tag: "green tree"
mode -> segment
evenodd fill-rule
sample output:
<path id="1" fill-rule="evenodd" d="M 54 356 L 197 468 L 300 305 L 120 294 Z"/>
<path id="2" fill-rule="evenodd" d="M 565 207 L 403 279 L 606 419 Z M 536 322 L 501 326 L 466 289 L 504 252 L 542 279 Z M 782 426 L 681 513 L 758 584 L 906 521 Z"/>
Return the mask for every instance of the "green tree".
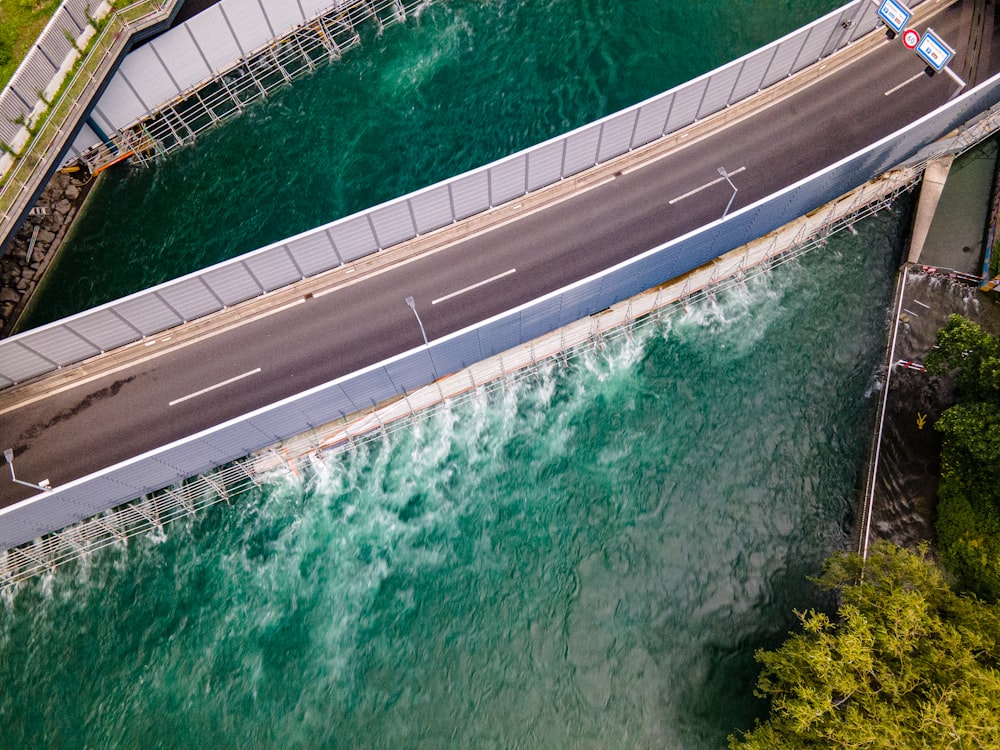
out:
<path id="1" fill-rule="evenodd" d="M 915 554 L 883 542 L 874 546 L 866 564 L 854 555 L 837 556 L 828 561 L 818 585 L 839 593 L 841 601 L 836 622 L 820 612 L 798 613 L 804 631 L 793 635 L 775 651 L 759 651 L 756 656 L 763 666 L 755 694 L 771 700 L 771 716 L 742 737 L 729 737 L 732 750 L 767 750 L 823 748 L 882 748 L 891 749 L 1000 747 L 1000 607 L 952 592 L 937 565 L 926 557 L 926 548 Z"/>
<path id="2" fill-rule="evenodd" d="M 944 435 L 941 460 L 941 479 L 938 490 L 936 528 L 942 563 L 957 576 L 962 586 L 990 600 L 1000 599 L 1000 340 L 975 323 L 955 314 L 938 333 L 935 348 L 927 358 L 927 370 L 936 375 L 955 374 L 957 404 L 945 411 L 934 425 Z"/>
<path id="3" fill-rule="evenodd" d="M 938 331 L 934 347 L 925 362 L 928 372 L 940 375 L 955 371 L 956 383 L 959 399 L 965 401 L 1000 400 L 1000 341 L 975 322 L 953 313 L 944 327 Z"/>

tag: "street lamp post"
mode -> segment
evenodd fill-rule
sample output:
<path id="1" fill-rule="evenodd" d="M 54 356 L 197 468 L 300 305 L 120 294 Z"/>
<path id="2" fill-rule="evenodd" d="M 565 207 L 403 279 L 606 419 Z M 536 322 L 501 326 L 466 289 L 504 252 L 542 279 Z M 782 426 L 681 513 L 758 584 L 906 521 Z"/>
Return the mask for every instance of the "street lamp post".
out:
<path id="1" fill-rule="evenodd" d="M 416 317 L 419 326 L 421 331 L 425 346 L 429 346 L 428 339 L 421 319 L 416 309 L 414 298 L 411 296 L 407 296 L 405 300 L 406 304 L 410 307 Z"/>
<path id="2" fill-rule="evenodd" d="M 738 191 L 738 189 L 732 181 L 729 174 L 725 168 L 720 166 L 717 171 L 728 183 L 733 190 L 733 192 L 725 209 L 722 215 L 723 220 L 730 209 Z"/>
<path id="3" fill-rule="evenodd" d="M 419 314 L 416 308 L 414 299 L 411 295 L 405 298 L 406 303 L 414 313 L 421 331 L 425 347 L 427 351 L 432 371 L 436 380 L 438 376 L 433 354 L 430 348 L 429 343 L 425 329 Z"/>
<path id="4" fill-rule="evenodd" d="M 3 450 L 3 455 L 10 469 L 12 481 L 21 485 L 44 491 L 51 491 L 52 488 L 48 479 L 44 479 L 37 484 L 21 480 L 16 478 L 13 465 L 13 449 L 8 448 Z"/>

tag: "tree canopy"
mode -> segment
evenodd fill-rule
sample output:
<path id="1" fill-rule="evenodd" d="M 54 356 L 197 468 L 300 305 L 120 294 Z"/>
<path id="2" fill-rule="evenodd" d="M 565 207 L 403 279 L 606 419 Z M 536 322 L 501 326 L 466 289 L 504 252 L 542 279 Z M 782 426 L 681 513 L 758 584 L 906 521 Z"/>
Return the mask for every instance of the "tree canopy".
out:
<path id="1" fill-rule="evenodd" d="M 1000 599 L 1000 339 L 983 330 L 980 325 L 954 314 L 937 335 L 936 346 L 926 360 L 927 371 L 937 375 L 954 374 L 957 403 L 945 411 L 934 425 L 944 435 L 941 460 L 941 479 L 938 490 L 936 530 L 942 562 L 958 577 L 962 586 L 992 600 Z"/>
<path id="2" fill-rule="evenodd" d="M 952 314 L 944 327 L 938 331 L 934 347 L 927 357 L 925 364 L 931 374 L 944 374 L 956 370 L 956 385 L 960 400 L 972 401 L 993 400 L 1000 398 L 1000 341 L 985 330 L 978 324 L 960 315 Z"/>
<path id="3" fill-rule="evenodd" d="M 756 656 L 763 666 L 755 694 L 771 699 L 771 716 L 742 737 L 729 737 L 732 750 L 768 750 L 822 748 L 967 748 L 1000 747 L 1000 607 L 952 592 L 937 565 L 927 558 L 925 549 L 915 554 L 881 541 L 873 547 L 866 564 L 856 556 L 837 556 L 828 562 L 818 583 L 823 589 L 837 591 L 841 600 L 837 621 L 814 609 L 798 615 L 804 631 L 793 635 L 776 651 L 759 651 Z"/>

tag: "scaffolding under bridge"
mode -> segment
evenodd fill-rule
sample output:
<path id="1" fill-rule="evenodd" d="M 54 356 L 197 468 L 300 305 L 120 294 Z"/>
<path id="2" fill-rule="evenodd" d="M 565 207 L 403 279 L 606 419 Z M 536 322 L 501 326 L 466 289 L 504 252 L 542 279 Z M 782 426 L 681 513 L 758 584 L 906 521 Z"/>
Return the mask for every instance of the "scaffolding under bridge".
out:
<path id="1" fill-rule="evenodd" d="M 339 60 L 345 52 L 361 44 L 361 29 L 370 25 L 379 33 L 392 24 L 404 22 L 430 4 L 430 0 L 354 0 L 330 9 L 274 39 L 265 46 L 246 54 L 231 65 L 158 107 L 136 121 L 109 136 L 109 140 L 85 150 L 78 158 L 95 174 L 116 163 L 126 160 L 140 164 L 145 164 L 182 146 L 194 142 L 199 134 L 232 116 L 239 114 L 252 102 L 329 62 Z"/>

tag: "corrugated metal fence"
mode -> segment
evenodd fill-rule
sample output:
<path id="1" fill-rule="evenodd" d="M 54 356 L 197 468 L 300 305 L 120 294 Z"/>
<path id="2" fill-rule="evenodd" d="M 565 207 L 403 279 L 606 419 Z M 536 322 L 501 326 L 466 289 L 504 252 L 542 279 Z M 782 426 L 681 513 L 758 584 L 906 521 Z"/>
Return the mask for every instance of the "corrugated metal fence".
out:
<path id="1" fill-rule="evenodd" d="M 10 145 L 22 127 L 23 120 L 28 117 L 40 100 L 40 93 L 46 90 L 74 47 L 69 38 L 76 40 L 89 24 L 89 11 L 91 7 L 89 0 L 65 0 L 56 12 L 7 85 L 0 93 L 0 141 Z"/>
<path id="2" fill-rule="evenodd" d="M 344 52 L 362 43 L 357 27 L 370 24 L 382 29 L 421 11 L 432 0 L 353 0 L 348 4 L 331 7 L 304 23 L 284 6 L 283 21 L 294 21 L 293 26 L 255 50 L 233 59 L 226 65 L 218 49 L 243 46 L 227 27 L 211 24 L 213 14 L 226 20 L 225 4 L 209 10 L 188 25 L 159 37 L 152 44 L 153 56 L 116 76 L 107 99 L 99 104 L 94 118 L 105 121 L 104 129 L 109 140 L 102 143 L 93 130 L 85 126 L 72 143 L 68 159 L 83 158 L 93 169 L 117 160 L 121 153 L 131 152 L 132 160 L 144 163 L 194 140 L 197 134 L 242 111 L 251 102 L 311 71 L 322 61 L 339 59 Z M 112 119 L 107 112 L 123 106 L 130 112 L 142 110 L 135 103 L 149 99 L 160 104 L 122 128 L 108 131 Z M 191 80 L 196 82 L 175 97 L 164 101 L 150 96 L 145 89 L 168 86 L 163 74 L 178 87 Z M 215 45 L 216 53 L 210 57 L 202 47 L 205 39 L 215 42 L 208 30 L 229 34 L 228 44 Z M 154 78 L 146 87 L 143 77 L 151 74 Z M 269 28 L 281 28 L 270 21 Z"/>
<path id="3" fill-rule="evenodd" d="M 223 0 L 164 34 L 129 55 L 114 76 L 93 112 L 94 121 L 108 134 L 122 129 L 185 92 L 195 88 L 290 30 L 334 9 L 342 9 L 346 15 L 355 6 L 360 6 L 362 15 L 375 12 L 371 0 L 255 0 Z M 78 142 L 75 146 L 82 150 L 98 142 L 94 140 L 89 143 Z"/>
<path id="4" fill-rule="evenodd" d="M 681 86 L 578 129 L 465 174 L 219 264 L 0 342 L 0 388 L 77 362 L 314 275 L 464 219 L 574 175 L 679 130 L 797 72 L 873 29 L 877 14 L 869 0 L 857 0 L 790 35 Z M 214 27 L 217 31 L 223 17 L 221 7 Z M 144 59 L 160 59 L 154 48 Z M 238 0 L 255 4 L 266 0 Z"/>
<path id="5" fill-rule="evenodd" d="M 226 463 L 284 438 L 310 429 L 422 385 L 588 315 L 699 266 L 810 211 L 914 155 L 922 146 L 991 107 L 1000 97 L 1000 76 L 996 76 L 917 122 L 813 176 L 710 225 L 613 268 L 486 321 L 390 359 L 79 480 L 0 511 L 0 550 L 22 544 L 139 496 Z"/>

